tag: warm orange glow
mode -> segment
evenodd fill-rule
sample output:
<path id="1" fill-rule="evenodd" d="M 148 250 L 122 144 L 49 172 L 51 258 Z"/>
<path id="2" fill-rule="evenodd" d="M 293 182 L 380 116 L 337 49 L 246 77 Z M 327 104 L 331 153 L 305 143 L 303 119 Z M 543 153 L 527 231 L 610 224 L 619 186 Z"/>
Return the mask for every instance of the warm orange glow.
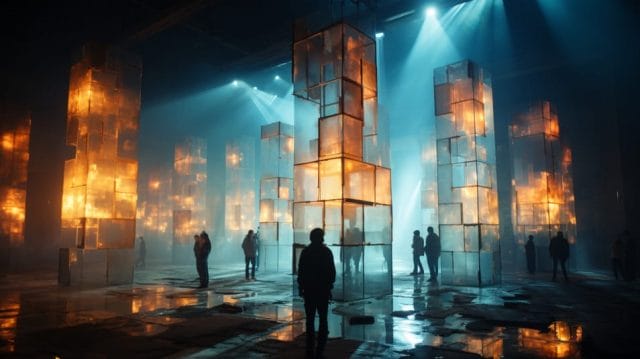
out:
<path id="1" fill-rule="evenodd" d="M 514 176 L 512 183 L 514 193 L 512 208 L 515 230 L 519 239 L 524 240 L 530 233 L 544 236 L 555 235 L 556 230 L 563 230 L 570 243 L 575 243 L 575 229 L 576 221 L 571 169 L 571 150 L 560 147 L 558 118 L 550 102 L 541 102 L 530 107 L 527 112 L 516 117 L 511 127 L 511 135 L 513 146 Z M 540 168 L 541 164 L 547 166 L 536 171 L 534 168 Z M 542 228 L 547 229 L 539 233 Z"/>
<path id="2" fill-rule="evenodd" d="M 12 126 L 0 122 L 0 136 L 2 144 L 0 150 L 0 247 L 21 245 L 24 241 L 24 226 L 25 216 L 27 171 L 29 156 L 29 143 L 31 122 L 27 115 Z M 10 118 L 9 123 L 13 123 Z"/>
<path id="3" fill-rule="evenodd" d="M 551 324 L 548 332 L 542 332 L 537 330 L 524 328 L 518 329 L 519 336 L 518 340 L 521 347 L 534 353 L 545 357 L 562 358 L 571 357 L 578 353 L 578 344 L 582 339 L 582 330 L 581 326 L 571 326 L 565 322 L 558 321 Z"/>
<path id="4" fill-rule="evenodd" d="M 192 242 L 193 235 L 206 228 L 207 222 L 206 190 L 207 182 L 207 160 L 206 156 L 207 150 L 206 139 L 190 137 L 176 144 L 174 168 L 172 183 L 173 191 L 173 232 L 174 242 L 182 244 L 188 244 Z M 156 202 L 157 209 L 153 209 L 160 215 L 156 225 L 159 230 L 168 220 L 162 219 L 163 213 L 162 195 L 158 195 Z M 167 184 L 163 187 L 170 188 Z"/>
<path id="5" fill-rule="evenodd" d="M 132 248 L 135 222 L 136 214 L 138 165 L 136 157 L 138 114 L 140 106 L 140 72 L 130 71 L 126 73 L 105 65 L 93 65 L 88 55 L 72 67 L 69 88 L 67 126 L 67 144 L 75 147 L 75 157 L 66 161 L 65 167 L 62 202 L 63 236 L 72 236 L 64 241 L 74 241 L 83 248 Z M 138 64 L 126 63 L 133 69 Z M 108 56 L 113 56 L 108 49 Z"/>
<path id="6" fill-rule="evenodd" d="M 17 294 L 10 294 L 4 298 L 0 298 L 0 312 L 2 312 L 2 316 L 0 316 L 0 342 L 4 342 L 4 349 L 9 352 L 13 352 L 15 349 L 15 342 L 17 327 L 17 319 L 20 313 L 21 306 Z"/>

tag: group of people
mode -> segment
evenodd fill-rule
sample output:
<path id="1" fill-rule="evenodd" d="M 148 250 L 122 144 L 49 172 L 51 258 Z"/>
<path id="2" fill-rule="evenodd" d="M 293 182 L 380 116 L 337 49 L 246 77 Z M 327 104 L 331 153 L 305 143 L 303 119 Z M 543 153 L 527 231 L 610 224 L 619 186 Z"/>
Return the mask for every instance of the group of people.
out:
<path id="1" fill-rule="evenodd" d="M 558 264 L 560 264 L 564 278 L 568 283 L 568 278 L 566 268 L 566 261 L 568 260 L 570 253 L 570 248 L 568 240 L 564 235 L 562 231 L 558 231 L 556 236 L 552 237 L 549 243 L 549 254 L 553 262 L 553 270 L 552 281 L 556 281 L 557 275 Z M 534 235 L 529 235 L 525 246 L 525 250 L 527 265 L 527 269 L 530 274 L 535 274 L 536 268 L 536 255 L 534 239 Z"/>
<path id="2" fill-rule="evenodd" d="M 420 235 L 420 231 L 416 229 L 413 233 L 412 247 L 413 251 L 413 262 L 414 264 L 413 271 L 409 274 L 414 275 L 424 275 L 424 270 L 419 257 L 426 255 L 430 277 L 428 281 L 433 282 L 437 282 L 438 272 L 438 262 L 441 252 L 441 245 L 439 236 L 434 232 L 433 227 L 428 227 L 427 231 L 426 244 L 424 239 Z"/>

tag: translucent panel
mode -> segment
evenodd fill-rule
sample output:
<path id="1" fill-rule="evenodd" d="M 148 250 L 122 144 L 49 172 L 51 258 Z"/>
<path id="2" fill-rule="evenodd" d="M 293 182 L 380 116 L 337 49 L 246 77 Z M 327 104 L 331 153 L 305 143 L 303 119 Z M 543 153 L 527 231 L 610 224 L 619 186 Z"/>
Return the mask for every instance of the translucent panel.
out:
<path id="1" fill-rule="evenodd" d="M 290 178 L 279 178 L 278 197 L 278 198 L 283 199 L 293 199 L 293 180 Z"/>
<path id="2" fill-rule="evenodd" d="M 342 93 L 341 84 L 340 80 L 336 80 L 328 83 L 322 86 L 322 90 L 321 109 L 321 116 L 326 117 L 335 115 L 342 112 L 340 106 L 340 94 Z"/>
<path id="3" fill-rule="evenodd" d="M 475 161 L 471 162 L 468 162 L 464 164 L 464 180 L 465 186 L 474 186 L 478 184 L 477 177 L 477 167 L 479 162 Z"/>
<path id="4" fill-rule="evenodd" d="M 474 251 L 478 251 L 480 247 L 479 245 L 480 241 L 479 230 L 479 225 L 470 225 L 464 226 L 464 250 L 468 252 Z"/>
<path id="5" fill-rule="evenodd" d="M 451 156 L 450 139 L 443 139 L 437 141 L 437 154 L 438 164 L 447 164 L 451 163 Z"/>
<path id="6" fill-rule="evenodd" d="M 452 170 L 452 186 L 455 187 L 462 187 L 466 186 L 466 182 L 465 169 L 466 164 L 464 163 L 460 163 L 456 164 L 453 164 L 451 168 Z"/>
<path id="7" fill-rule="evenodd" d="M 343 245 L 362 245 L 364 241 L 364 210 L 363 205 L 351 203 L 343 203 L 343 210 L 344 236 Z"/>
<path id="8" fill-rule="evenodd" d="M 364 240 L 366 244 L 390 244 L 392 239 L 391 228 L 391 206 L 377 205 L 375 206 L 364 206 Z"/>
<path id="9" fill-rule="evenodd" d="M 340 116 L 326 117 L 319 121 L 320 139 L 319 154 L 321 158 L 324 158 L 332 156 L 336 156 L 342 153 L 343 134 L 342 129 L 342 117 Z"/>
<path id="10" fill-rule="evenodd" d="M 440 203 L 438 207 L 438 222 L 441 224 L 462 224 L 462 207 L 460 203 L 456 203 L 450 204 Z"/>
<path id="11" fill-rule="evenodd" d="M 129 193 L 115 192 L 115 218 L 126 218 L 135 219 L 136 211 L 137 193 Z"/>
<path id="12" fill-rule="evenodd" d="M 497 191 L 494 189 L 483 188 L 478 188 L 480 217 L 479 219 L 481 223 L 491 224 L 495 224 L 499 223 L 498 212 L 498 200 Z"/>
<path id="13" fill-rule="evenodd" d="M 456 130 L 454 116 L 450 113 L 445 114 L 436 116 L 436 136 L 437 140 L 450 138 L 456 136 Z"/>
<path id="14" fill-rule="evenodd" d="M 487 163 L 481 162 L 477 161 L 478 176 L 477 174 L 478 180 L 478 185 L 481 186 L 488 187 L 492 187 L 492 183 L 491 168 Z"/>
<path id="15" fill-rule="evenodd" d="M 451 153 L 452 163 L 458 163 L 472 161 L 476 160 L 476 136 L 459 136 L 451 139 Z"/>
<path id="16" fill-rule="evenodd" d="M 259 237 L 260 245 L 276 245 L 278 242 L 278 234 L 279 236 L 278 230 L 279 230 L 277 222 L 264 222 L 261 217 L 258 231 Z M 262 216 L 262 210 L 261 213 Z"/>
<path id="17" fill-rule="evenodd" d="M 278 186 L 278 182 L 279 182 L 277 177 L 272 177 L 270 178 L 262 178 L 261 181 L 260 191 L 261 189 L 260 198 L 263 199 L 274 199 L 278 198 L 278 193 L 279 189 Z"/>
<path id="18" fill-rule="evenodd" d="M 332 159 L 334 160 L 319 161 L 320 193 L 320 199 L 325 200 L 338 199 L 342 198 L 342 159 Z"/>
<path id="19" fill-rule="evenodd" d="M 454 202 L 452 190 L 453 186 L 452 177 L 452 169 L 451 165 L 438 165 L 438 176 L 437 180 L 438 184 L 438 197 L 439 203 L 450 203 Z"/>
<path id="20" fill-rule="evenodd" d="M 368 61 L 362 61 L 363 81 L 363 94 L 365 99 L 372 98 L 377 96 L 377 80 L 376 71 L 377 71 L 375 63 Z"/>
<path id="21" fill-rule="evenodd" d="M 499 225 L 481 225 L 481 246 L 480 250 L 493 253 L 494 252 L 499 251 L 500 247 L 499 246 Z"/>
<path id="22" fill-rule="evenodd" d="M 463 219 L 463 223 L 468 224 L 473 224 L 478 223 L 478 191 L 476 187 L 470 187 L 466 188 L 462 188 L 461 192 L 462 196 L 462 205 Z"/>
<path id="23" fill-rule="evenodd" d="M 318 163 L 308 163 L 294 166 L 294 177 L 295 201 L 314 201 L 318 199 Z"/>
<path id="24" fill-rule="evenodd" d="M 392 253 L 391 244 L 385 245 L 373 245 L 364 247 L 364 285 L 365 296 L 377 296 L 392 293 Z"/>
<path id="25" fill-rule="evenodd" d="M 374 202 L 375 201 L 374 180 L 374 176 L 375 166 L 362 162 L 346 159 L 345 160 L 345 198 Z"/>
<path id="26" fill-rule="evenodd" d="M 440 224 L 440 235 L 441 241 L 442 251 L 464 251 L 464 230 L 462 225 L 444 225 Z"/>
<path id="27" fill-rule="evenodd" d="M 290 223 L 278 223 L 278 242 L 282 245 L 291 245 L 293 242 L 293 231 L 292 224 Z M 290 268 L 290 263 L 289 266 Z"/>
<path id="28" fill-rule="evenodd" d="M 364 115 L 363 111 L 362 92 L 362 88 L 356 84 L 348 81 L 343 81 L 343 91 L 344 113 L 357 118 L 362 119 Z"/>
<path id="29" fill-rule="evenodd" d="M 133 248 L 135 233 L 135 220 L 100 219 L 98 223 L 98 235 L 97 248 Z"/>
<path id="30" fill-rule="evenodd" d="M 309 244 L 309 234 L 313 228 L 323 228 L 323 202 L 314 202 L 312 203 L 295 203 L 293 208 L 294 210 L 293 224 L 294 236 L 294 242 L 305 245 Z M 327 237 L 325 233 L 325 242 L 327 242 Z"/>
<path id="31" fill-rule="evenodd" d="M 303 163 L 313 161 L 318 159 L 318 118 L 320 113 L 317 105 L 311 102 L 295 97 L 294 102 L 295 130 L 295 140 L 294 163 Z"/>
<path id="32" fill-rule="evenodd" d="M 485 131 L 484 116 L 484 108 L 483 104 L 477 101 L 470 100 L 468 101 L 459 102 L 453 104 L 453 111 L 456 124 L 456 131 L 458 135 L 474 135 L 472 134 L 484 135 Z"/>
<path id="33" fill-rule="evenodd" d="M 453 252 L 447 251 L 442 251 L 440 259 L 440 273 L 439 273 L 441 277 L 443 282 L 449 283 L 453 283 Z"/>
<path id="34" fill-rule="evenodd" d="M 325 204 L 325 209 L 324 218 L 325 244 L 330 245 L 337 245 L 342 244 L 343 231 L 342 208 L 342 201 L 327 201 Z"/>
<path id="35" fill-rule="evenodd" d="M 363 121 L 353 118 L 349 116 L 343 116 L 344 126 L 344 134 L 343 138 L 344 144 L 344 153 L 357 159 L 361 159 L 363 152 L 363 138 L 362 134 L 363 128 Z"/>
<path id="36" fill-rule="evenodd" d="M 448 114 L 452 112 L 451 100 L 452 90 L 452 85 L 447 83 L 435 85 L 435 113 L 437 117 L 436 123 L 438 123 L 438 119 L 441 115 Z M 451 136 L 443 136 L 439 138 L 450 137 Z M 439 135 L 442 132 L 438 131 Z"/>
<path id="37" fill-rule="evenodd" d="M 275 215 L 274 200 L 272 199 L 261 199 L 260 202 L 260 222 L 274 222 L 275 220 Z"/>
<path id="38" fill-rule="evenodd" d="M 126 158 L 135 159 L 137 156 L 137 129 L 121 129 L 118 131 L 117 142 L 117 155 L 122 158 Z"/>
<path id="39" fill-rule="evenodd" d="M 391 205 L 391 170 L 387 168 L 381 167 L 376 167 L 375 170 L 376 177 L 375 182 L 375 190 L 376 194 L 375 201 L 377 203 Z"/>
<path id="40" fill-rule="evenodd" d="M 482 285 L 489 285 L 497 283 L 500 279 L 499 264 L 499 252 L 480 252 L 480 280 Z"/>

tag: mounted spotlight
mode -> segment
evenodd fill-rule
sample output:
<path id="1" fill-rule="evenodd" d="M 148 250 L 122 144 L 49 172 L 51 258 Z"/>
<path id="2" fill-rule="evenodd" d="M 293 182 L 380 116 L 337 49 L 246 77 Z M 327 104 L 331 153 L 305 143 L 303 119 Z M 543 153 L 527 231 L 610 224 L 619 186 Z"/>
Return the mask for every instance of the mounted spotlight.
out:
<path id="1" fill-rule="evenodd" d="M 425 13 L 427 17 L 435 17 L 437 14 L 437 9 L 435 8 L 436 7 L 430 6 L 426 8 Z"/>
<path id="2" fill-rule="evenodd" d="M 275 75 L 274 80 L 280 80 L 280 76 L 279 75 Z"/>
<path id="3" fill-rule="evenodd" d="M 253 89 L 255 91 L 259 90 L 258 89 L 258 87 L 254 86 Z"/>
<path id="4" fill-rule="evenodd" d="M 378 32 L 375 34 L 375 38 L 378 39 L 380 39 L 384 37 L 384 33 L 382 32 Z"/>
<path id="5" fill-rule="evenodd" d="M 232 85 L 236 87 L 240 84 L 239 83 L 238 80 L 233 80 Z"/>

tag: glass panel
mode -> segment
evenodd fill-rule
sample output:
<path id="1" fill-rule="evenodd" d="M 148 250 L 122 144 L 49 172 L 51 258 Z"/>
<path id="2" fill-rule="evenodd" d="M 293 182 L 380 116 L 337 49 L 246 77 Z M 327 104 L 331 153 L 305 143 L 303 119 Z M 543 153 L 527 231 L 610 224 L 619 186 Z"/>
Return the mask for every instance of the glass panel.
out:
<path id="1" fill-rule="evenodd" d="M 274 199 L 278 198 L 278 178 L 273 177 L 271 178 L 262 178 L 261 183 L 261 192 L 260 197 L 263 199 Z"/>
<path id="2" fill-rule="evenodd" d="M 363 115 L 362 88 L 356 84 L 348 81 L 343 81 L 343 90 L 344 112 L 346 114 L 355 117 L 359 119 L 363 119 Z"/>
<path id="3" fill-rule="evenodd" d="M 349 203 L 344 203 L 343 208 L 344 238 L 343 245 L 362 245 L 364 240 L 363 214 L 364 214 L 363 206 L 359 204 Z"/>
<path id="4" fill-rule="evenodd" d="M 309 244 L 309 234 L 313 228 L 322 228 L 323 226 L 322 220 L 323 212 L 323 202 L 314 202 L 312 203 L 294 203 L 294 220 L 293 224 L 294 234 L 294 242 L 305 245 Z M 326 234 L 325 236 L 325 243 L 326 241 Z"/>
<path id="5" fill-rule="evenodd" d="M 314 201 L 318 199 L 318 163 L 309 163 L 307 164 L 302 164 L 294 166 L 295 190 L 295 201 Z"/>
<path id="6" fill-rule="evenodd" d="M 464 251 L 464 240 L 463 225 L 440 225 L 440 235 L 441 241 L 442 251 Z"/>
<path id="7" fill-rule="evenodd" d="M 376 203 L 386 204 L 391 205 L 391 170 L 387 168 L 381 167 L 375 167 L 376 175 L 376 180 L 375 185 L 376 197 L 375 199 Z"/>
<path id="8" fill-rule="evenodd" d="M 369 164 L 357 161 L 345 159 L 345 198 L 349 198 L 358 200 L 362 200 L 372 202 L 375 200 L 374 183 L 374 166 Z"/>
<path id="9" fill-rule="evenodd" d="M 352 156 L 358 159 L 362 159 L 363 144 L 363 121 L 345 115 L 343 118 L 344 124 L 344 135 L 343 139 L 344 143 L 344 154 Z"/>
<path id="10" fill-rule="evenodd" d="M 364 247 L 364 284 L 365 296 L 377 296 L 392 293 L 392 253 L 391 244 L 385 245 L 373 245 Z"/>
<path id="11" fill-rule="evenodd" d="M 342 116 L 339 115 L 321 119 L 319 122 L 320 130 L 320 139 L 319 144 L 320 158 L 327 158 L 327 157 L 340 155 L 342 151 L 343 134 L 342 129 Z"/>
<path id="12" fill-rule="evenodd" d="M 342 159 L 334 159 L 332 160 L 320 161 L 320 199 L 325 200 L 338 199 L 342 198 Z"/>
<path id="13" fill-rule="evenodd" d="M 342 243 L 342 205 L 341 201 L 326 201 L 325 204 L 325 216 L 324 220 L 325 242 L 326 245 L 338 245 Z"/>
<path id="14" fill-rule="evenodd" d="M 462 224 L 462 209 L 460 203 L 447 204 L 441 203 L 438 207 L 438 220 L 440 224 Z"/>
<path id="15" fill-rule="evenodd" d="M 391 225 L 391 206 L 377 205 L 375 206 L 364 206 L 364 225 L 365 235 L 364 240 L 366 244 L 390 244 L 392 237 L 390 223 Z"/>
<path id="16" fill-rule="evenodd" d="M 478 191 L 476 187 L 467 187 L 461 189 L 462 201 L 463 223 L 468 224 L 473 224 L 478 223 Z"/>
<path id="17" fill-rule="evenodd" d="M 473 251 L 479 251 L 479 243 L 480 241 L 478 225 L 472 225 L 470 226 L 464 226 L 464 250 L 468 252 Z"/>

